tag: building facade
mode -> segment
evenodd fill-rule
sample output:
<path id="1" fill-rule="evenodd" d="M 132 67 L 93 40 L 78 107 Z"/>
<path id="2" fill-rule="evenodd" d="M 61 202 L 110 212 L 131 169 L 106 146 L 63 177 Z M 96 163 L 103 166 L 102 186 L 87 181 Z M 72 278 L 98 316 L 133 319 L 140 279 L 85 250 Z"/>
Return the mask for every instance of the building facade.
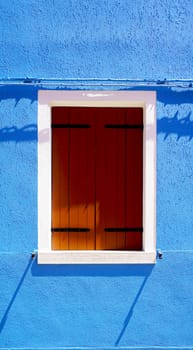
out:
<path id="1" fill-rule="evenodd" d="M 1 0 L 0 111 L 0 215 L 1 219 L 0 242 L 0 349 L 30 349 L 87 348 L 91 349 L 134 348 L 189 349 L 193 347 L 193 222 L 192 218 L 193 198 L 193 54 L 192 25 L 193 9 L 191 0 L 164 1 L 90 0 L 5 1 Z M 130 103 L 123 108 L 143 108 L 144 121 L 151 115 L 156 137 L 156 172 L 149 182 L 150 188 L 156 188 L 155 197 L 151 197 L 150 204 L 156 197 L 156 221 L 151 221 L 155 211 L 148 211 L 143 199 L 147 220 L 156 223 L 154 236 L 150 236 L 151 248 L 147 245 L 147 253 L 153 253 L 149 261 L 146 255 L 143 260 L 134 254 L 134 260 L 129 260 L 134 250 L 120 263 L 120 256 L 114 256 L 113 261 L 106 263 L 110 252 L 103 259 L 74 262 L 62 258 L 57 261 L 49 260 L 38 261 L 41 255 L 37 240 L 42 238 L 40 227 L 50 221 L 45 190 L 44 207 L 40 211 L 39 190 L 40 172 L 39 144 L 41 139 L 43 147 L 49 143 L 50 131 L 40 127 L 46 108 L 72 106 L 66 96 L 77 101 L 76 106 L 80 106 L 82 98 L 106 102 L 110 95 L 114 96 L 106 106 L 110 108 L 119 98 Z M 155 99 L 155 113 L 151 114 L 151 108 L 145 112 L 145 99 L 130 98 L 129 96 L 150 96 L 152 93 Z M 120 129 L 120 117 L 114 122 L 106 122 L 107 131 L 115 124 Z M 41 106 L 41 96 L 50 96 L 50 102 Z M 88 125 L 78 117 L 77 125 Z M 140 222 L 132 229 L 138 232 L 141 226 Z M 149 165 L 143 156 L 143 169 L 145 163 L 148 172 Z M 144 243 L 137 244 L 143 254 Z M 97 203 L 95 209 L 95 227 L 97 219 Z M 134 122 L 135 129 L 141 129 L 138 123 Z M 146 139 L 151 144 L 147 128 Z M 125 120 L 121 125 L 129 129 Z M 47 171 L 42 178 L 46 181 Z"/>

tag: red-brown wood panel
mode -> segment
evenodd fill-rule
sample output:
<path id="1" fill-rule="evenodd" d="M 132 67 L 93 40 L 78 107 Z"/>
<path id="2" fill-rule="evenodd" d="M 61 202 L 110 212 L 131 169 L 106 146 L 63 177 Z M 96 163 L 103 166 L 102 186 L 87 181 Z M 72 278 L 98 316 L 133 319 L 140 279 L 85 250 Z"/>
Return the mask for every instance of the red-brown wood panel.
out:
<path id="1" fill-rule="evenodd" d="M 94 228 L 95 222 L 94 180 L 94 165 L 93 150 L 94 136 L 93 120 L 92 116 L 88 113 L 88 109 L 82 108 L 73 108 L 57 107 L 52 109 L 52 124 L 54 124 L 52 131 L 52 153 L 53 157 L 52 166 L 52 230 L 52 249 L 94 249 L 95 245 L 95 232 Z"/>
<path id="2" fill-rule="evenodd" d="M 69 239 L 69 249 L 79 250 L 90 249 L 95 249 L 95 229 L 94 227 L 95 223 L 94 219 L 95 215 L 94 181 L 94 159 L 93 155 L 94 135 L 94 121 L 92 115 L 92 111 L 89 112 L 88 108 L 75 108 L 70 111 L 70 120 L 73 125 L 78 125 L 74 128 L 70 128 L 69 157 L 69 166 L 70 180 L 69 184 L 70 192 L 69 199 L 70 209 L 69 224 L 71 229 L 79 229 L 83 232 L 71 232 Z"/>
<path id="3" fill-rule="evenodd" d="M 69 140 L 68 129 L 62 128 L 53 127 L 52 130 L 52 229 L 57 231 L 52 231 L 52 249 L 57 250 L 63 250 L 68 249 L 68 233 L 66 232 L 59 231 L 60 228 L 68 227 L 69 221 L 69 209 L 68 190 L 69 186 L 68 171 L 68 164 L 69 160 L 68 147 Z M 52 110 L 52 124 L 57 125 L 62 123 L 67 125 L 69 122 L 69 117 L 68 113 L 61 108 L 57 108 L 53 107 Z"/>
<path id="4" fill-rule="evenodd" d="M 53 127 L 52 132 L 52 228 L 52 249 L 76 249 L 126 250 L 142 250 L 142 197 L 143 163 L 143 133 L 142 129 L 143 119 L 142 108 L 119 108 L 53 107 L 52 112 L 52 123 L 60 127 Z"/>
<path id="5" fill-rule="evenodd" d="M 143 129 L 139 127 L 143 125 L 143 112 L 142 108 L 131 108 L 127 110 L 126 115 L 127 124 L 133 126 L 135 125 L 137 127 L 126 129 L 126 170 L 125 175 L 126 181 L 125 186 L 126 202 L 125 209 L 126 223 L 126 227 L 136 229 L 130 232 L 126 232 L 126 249 L 131 250 L 142 250 L 142 231 L 139 229 L 143 227 L 142 218 L 142 205 L 143 197 L 142 195 L 143 191 L 142 186 L 143 188 Z"/>
<path id="6" fill-rule="evenodd" d="M 96 199 L 99 204 L 99 210 L 98 215 L 96 218 L 96 249 L 105 249 L 109 250 L 120 249 L 124 249 L 125 241 L 125 232 L 116 231 L 116 228 L 124 228 L 124 209 L 125 205 L 124 186 L 125 158 L 124 129 L 113 128 L 117 124 L 124 124 L 125 118 L 121 109 L 102 108 L 97 110 L 96 121 Z"/>

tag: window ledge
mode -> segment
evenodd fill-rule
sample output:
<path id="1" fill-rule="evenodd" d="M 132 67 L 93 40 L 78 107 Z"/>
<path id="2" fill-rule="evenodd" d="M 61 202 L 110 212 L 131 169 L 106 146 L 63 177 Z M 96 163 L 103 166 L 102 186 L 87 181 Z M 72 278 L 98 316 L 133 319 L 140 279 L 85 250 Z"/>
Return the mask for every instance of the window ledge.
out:
<path id="1" fill-rule="evenodd" d="M 127 251 L 91 251 L 85 250 L 87 251 L 77 250 L 72 250 L 70 251 L 38 251 L 38 264 L 155 264 L 156 260 L 156 251 L 151 252 Z"/>

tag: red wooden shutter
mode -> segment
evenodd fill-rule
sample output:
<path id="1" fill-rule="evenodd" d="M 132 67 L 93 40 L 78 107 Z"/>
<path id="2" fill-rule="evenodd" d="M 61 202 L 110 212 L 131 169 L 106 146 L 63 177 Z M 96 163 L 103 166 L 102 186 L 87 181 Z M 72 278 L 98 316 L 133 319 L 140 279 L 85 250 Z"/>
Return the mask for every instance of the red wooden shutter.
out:
<path id="1" fill-rule="evenodd" d="M 68 249 L 68 234 L 65 230 L 66 227 L 68 227 L 69 217 L 69 209 L 68 190 L 69 182 L 68 169 L 69 157 L 68 148 L 69 138 L 68 129 L 60 127 L 62 123 L 63 124 L 69 124 L 69 118 L 68 114 L 64 112 L 62 108 L 52 108 L 52 249 Z"/>
<path id="2" fill-rule="evenodd" d="M 71 249 L 76 250 L 80 249 L 123 250 L 142 250 L 142 211 L 143 155 L 143 112 L 141 108 L 119 108 L 53 107 L 52 112 L 52 244 L 52 249 Z"/>
<path id="3" fill-rule="evenodd" d="M 142 218 L 143 196 L 143 110 L 139 108 L 129 108 L 126 113 L 126 122 L 128 126 L 128 129 L 126 129 L 126 153 L 125 157 L 126 161 L 125 182 L 125 194 L 126 198 L 125 209 L 125 217 L 126 227 L 130 230 L 126 232 L 126 242 L 125 249 L 130 250 L 142 250 L 142 238 L 143 222 Z"/>
<path id="4" fill-rule="evenodd" d="M 138 108 L 123 109 L 123 108 L 102 109 L 98 109 L 96 123 L 96 133 L 97 137 L 96 144 L 96 200 L 99 204 L 99 210 L 96 228 L 96 249 L 119 250 L 142 250 L 142 199 L 143 145 L 143 118 L 142 109 Z"/>
<path id="5" fill-rule="evenodd" d="M 52 112 L 52 153 L 53 157 L 52 168 L 52 232 L 52 249 L 94 249 L 95 245 L 94 219 L 95 215 L 94 184 L 93 180 L 94 174 L 94 168 L 93 149 L 92 145 L 94 141 L 94 131 L 92 119 L 87 108 L 73 108 L 55 107 Z"/>
<path id="6" fill-rule="evenodd" d="M 125 146 L 124 129 L 120 129 L 116 127 L 116 124 L 124 124 L 125 118 L 124 114 L 121 109 L 102 108 L 97 110 L 96 127 L 96 136 L 97 134 L 96 147 L 97 151 L 96 156 L 96 200 L 99 204 L 99 210 L 96 228 L 96 249 L 119 249 L 121 250 L 125 248 L 125 232 L 120 232 L 120 229 L 125 226 L 125 186 L 124 182 L 125 166 Z"/>

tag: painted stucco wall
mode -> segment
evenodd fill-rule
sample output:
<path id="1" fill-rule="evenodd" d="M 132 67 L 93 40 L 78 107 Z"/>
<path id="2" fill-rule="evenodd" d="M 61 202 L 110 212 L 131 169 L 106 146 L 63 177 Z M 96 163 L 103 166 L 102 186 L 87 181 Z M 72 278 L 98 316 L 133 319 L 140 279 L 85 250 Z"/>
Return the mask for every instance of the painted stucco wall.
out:
<path id="1" fill-rule="evenodd" d="M 157 265 L 67 266 L 37 265 L 36 259 L 31 260 L 31 252 L 37 248 L 37 97 L 38 87 L 24 85 L 12 85 L 0 84 L 0 216 L 1 220 L 0 243 L 0 348 L 22 348 L 27 349 L 69 347 L 113 348 L 118 347 L 166 347 L 182 348 L 193 347 L 193 222 L 192 218 L 193 196 L 193 89 L 189 87 L 147 86 L 135 88 L 156 90 L 157 94 L 157 247 L 163 251 L 163 259 L 157 261 Z M 0 78 L 31 77 L 74 78 L 74 89 L 80 88 L 78 78 L 165 79 L 193 79 L 193 39 L 192 32 L 193 4 L 191 0 L 162 1 L 128 0 L 81 0 L 29 1 L 0 0 L 1 30 Z M 130 89 L 124 86 L 115 85 L 113 89 Z M 99 84 L 94 89 L 107 89 Z M 81 90 L 94 87 L 82 85 Z"/>

